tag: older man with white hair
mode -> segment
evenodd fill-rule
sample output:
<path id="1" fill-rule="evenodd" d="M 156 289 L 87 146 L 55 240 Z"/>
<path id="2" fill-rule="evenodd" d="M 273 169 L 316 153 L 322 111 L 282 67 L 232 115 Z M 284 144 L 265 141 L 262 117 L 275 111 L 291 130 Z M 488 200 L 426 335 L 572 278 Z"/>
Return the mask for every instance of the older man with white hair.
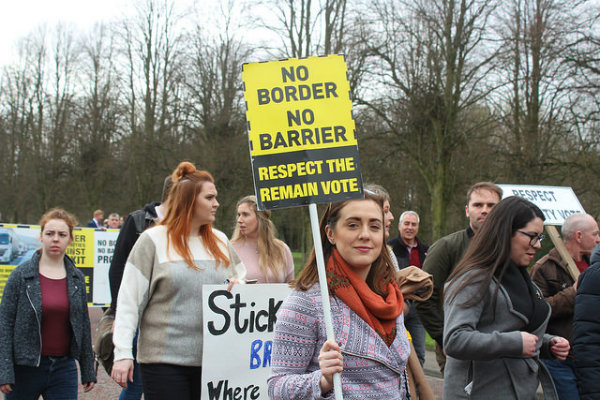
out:
<path id="1" fill-rule="evenodd" d="M 576 282 L 568 271 L 567 263 L 560 255 L 556 249 L 552 249 L 549 253 L 538 261 L 531 270 L 532 279 L 542 291 L 545 298 L 553 309 L 547 329 L 547 333 L 560 336 L 572 341 L 573 318 L 576 290 Z M 566 218 L 562 227 L 562 234 L 565 247 L 581 273 L 590 265 L 589 257 L 595 247 L 600 241 L 599 229 L 598 224 L 590 214 L 573 214 Z M 579 399 L 574 369 L 574 360 L 571 353 L 565 361 L 555 360 L 543 360 L 550 372 L 554 381 L 560 400 L 568 399 L 573 400 Z"/>
<path id="2" fill-rule="evenodd" d="M 405 211 L 400 215 L 398 227 L 399 233 L 398 237 L 387 241 L 398 261 L 398 267 L 401 269 L 411 266 L 416 266 L 422 268 L 429 246 L 417 237 L 420 220 L 419 215 L 414 211 Z M 420 320 L 416 310 L 412 301 L 410 301 L 410 310 L 405 316 L 405 326 L 412 336 L 414 346 L 421 366 L 425 364 L 425 345 L 426 331 Z"/>

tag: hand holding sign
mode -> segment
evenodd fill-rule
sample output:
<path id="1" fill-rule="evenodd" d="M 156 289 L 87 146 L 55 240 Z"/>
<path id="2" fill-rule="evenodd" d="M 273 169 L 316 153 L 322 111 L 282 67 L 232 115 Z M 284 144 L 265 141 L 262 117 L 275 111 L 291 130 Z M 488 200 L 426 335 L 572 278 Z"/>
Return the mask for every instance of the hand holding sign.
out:
<path id="1" fill-rule="evenodd" d="M 333 375 L 336 373 L 341 373 L 343 370 L 343 357 L 339 346 L 335 341 L 327 340 L 322 346 L 319 357 L 319 364 L 322 375 L 320 382 L 322 393 L 324 395 L 328 392 L 333 389 Z"/>

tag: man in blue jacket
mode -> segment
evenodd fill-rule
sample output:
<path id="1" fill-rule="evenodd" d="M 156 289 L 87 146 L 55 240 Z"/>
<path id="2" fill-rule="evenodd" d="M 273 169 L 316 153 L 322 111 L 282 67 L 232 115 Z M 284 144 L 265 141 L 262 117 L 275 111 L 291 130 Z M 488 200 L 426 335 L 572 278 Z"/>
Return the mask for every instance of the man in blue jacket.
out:
<path id="1" fill-rule="evenodd" d="M 99 229 L 105 229 L 104 224 L 103 226 L 104 212 L 100 209 L 96 209 L 93 214 L 93 218 L 88 222 L 87 227 Z"/>

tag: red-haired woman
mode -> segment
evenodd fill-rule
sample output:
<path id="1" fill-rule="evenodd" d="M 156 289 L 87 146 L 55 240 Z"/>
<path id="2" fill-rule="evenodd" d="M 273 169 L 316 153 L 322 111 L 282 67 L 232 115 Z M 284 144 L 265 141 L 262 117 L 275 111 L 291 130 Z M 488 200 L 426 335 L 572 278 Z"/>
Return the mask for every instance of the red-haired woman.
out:
<path id="1" fill-rule="evenodd" d="M 246 273 L 245 267 L 230 244 L 225 234 L 212 228 L 218 206 L 217 193 L 212 176 L 208 172 L 197 170 L 190 162 L 181 162 L 172 175 L 173 185 L 170 191 L 166 215 L 160 224 L 143 232 L 131 251 L 126 264 L 117 302 L 117 310 L 113 340 L 115 345 L 115 361 L 112 372 L 113 379 L 123 387 L 132 378 L 133 366 L 132 345 L 133 337 L 139 324 L 137 360 L 140 365 L 145 399 L 199 399 L 201 389 L 202 337 L 202 285 L 207 284 L 221 284 L 227 280 L 231 282 L 242 281 Z"/>
<path id="2" fill-rule="evenodd" d="M 40 222 L 41 229 L 40 238 L 42 245 L 29 261 L 25 262 L 12 271 L 5 286 L 0 307 L 0 391 L 9 399 L 37 399 L 41 396 L 45 399 L 77 399 L 77 360 L 79 364 L 85 393 L 92 389 L 96 380 L 84 275 L 66 254 L 66 249 L 73 239 L 73 227 L 78 223 L 72 215 L 61 209 L 52 209 L 43 215 Z"/>

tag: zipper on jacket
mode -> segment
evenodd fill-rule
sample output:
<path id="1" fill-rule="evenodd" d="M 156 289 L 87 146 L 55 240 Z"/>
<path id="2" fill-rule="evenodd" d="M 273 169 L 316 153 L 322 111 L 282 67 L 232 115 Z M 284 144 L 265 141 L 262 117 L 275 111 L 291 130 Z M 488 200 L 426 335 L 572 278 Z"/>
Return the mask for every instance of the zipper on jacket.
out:
<path id="1" fill-rule="evenodd" d="M 367 355 L 361 354 L 356 353 L 345 350 L 341 350 L 341 353 L 351 355 L 360 358 L 368 359 L 370 360 L 378 363 L 385 366 L 391 370 L 399 374 L 402 374 L 402 370 L 399 369 L 394 367 L 389 364 L 388 363 L 376 358 Z"/>
<path id="2" fill-rule="evenodd" d="M 72 295 L 68 294 L 69 298 L 69 320 L 71 324 L 71 331 L 73 336 L 73 340 L 77 346 L 78 353 L 79 352 L 81 352 L 83 348 L 83 344 L 78 342 L 78 336 L 75 331 L 75 326 L 71 320 L 72 315 L 71 310 L 71 303 L 75 297 L 75 293 L 77 293 L 78 289 L 79 289 L 77 285 L 74 285 L 74 289 Z M 87 308 L 86 307 L 85 312 L 87 312 Z"/>
<path id="3" fill-rule="evenodd" d="M 27 297 L 33 309 L 36 319 L 38 325 L 39 345 L 40 345 L 36 367 L 39 367 L 41 360 L 42 343 L 41 328 L 41 323 L 38 316 L 37 312 L 30 297 L 29 293 L 30 285 L 27 285 L 27 289 L 26 294 L 27 292 Z"/>

